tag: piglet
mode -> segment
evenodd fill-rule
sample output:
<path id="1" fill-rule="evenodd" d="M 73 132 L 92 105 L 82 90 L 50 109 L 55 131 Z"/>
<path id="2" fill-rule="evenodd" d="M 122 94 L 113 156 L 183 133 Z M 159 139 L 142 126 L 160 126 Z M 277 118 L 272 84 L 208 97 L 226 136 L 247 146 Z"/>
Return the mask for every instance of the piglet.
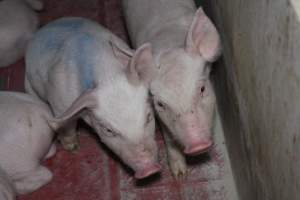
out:
<path id="1" fill-rule="evenodd" d="M 38 99 L 27 94 L 14 92 L 0 92 L 0 177 L 0 199 L 6 200 L 14 199 L 15 194 L 25 194 L 36 190 L 49 182 L 52 178 L 52 173 L 45 167 L 40 164 L 41 161 L 55 154 L 55 144 L 52 144 L 54 133 L 49 125 L 49 121 L 53 118 L 50 110 L 47 105 L 42 102 Z"/>
<path id="2" fill-rule="evenodd" d="M 31 39 L 39 24 L 39 20 L 35 11 L 42 10 L 43 6 L 42 2 L 35 0 L 2 0 L 0 3 L 0 67 L 5 67 L 16 62 L 19 59 L 24 56 L 25 50 L 29 40 Z"/>
<path id="3" fill-rule="evenodd" d="M 210 65 L 219 57 L 221 50 L 220 39 L 216 29 L 200 7 L 196 12 L 194 0 L 122 0 L 127 25 L 132 42 L 135 47 L 147 42 L 152 43 L 154 58 L 156 63 L 155 67 L 147 69 L 144 73 L 148 80 L 150 80 L 150 90 L 156 112 L 161 122 L 162 130 L 166 142 L 169 164 L 173 173 L 176 178 L 186 174 L 186 168 L 185 159 L 180 149 L 187 155 L 196 155 L 207 151 L 212 145 L 211 129 L 215 103 L 215 94 L 209 78 L 210 70 Z"/>
<path id="4" fill-rule="evenodd" d="M 148 97 L 148 83 L 144 76 L 143 70 L 154 65 L 150 44 L 144 44 L 135 51 L 129 48 L 123 41 L 95 22 L 83 18 L 71 17 L 69 18 L 62 18 L 50 23 L 38 31 L 29 46 L 26 56 L 26 76 L 25 87 L 28 92 L 49 103 L 56 117 L 53 127 L 58 129 L 60 139 L 64 147 L 69 150 L 76 150 L 78 146 L 78 140 L 76 134 L 76 119 L 81 118 L 94 129 L 102 141 L 128 165 L 134 170 L 136 178 L 143 178 L 159 171 L 160 167 L 157 160 L 157 147 L 154 139 L 155 125 L 153 114 Z"/>

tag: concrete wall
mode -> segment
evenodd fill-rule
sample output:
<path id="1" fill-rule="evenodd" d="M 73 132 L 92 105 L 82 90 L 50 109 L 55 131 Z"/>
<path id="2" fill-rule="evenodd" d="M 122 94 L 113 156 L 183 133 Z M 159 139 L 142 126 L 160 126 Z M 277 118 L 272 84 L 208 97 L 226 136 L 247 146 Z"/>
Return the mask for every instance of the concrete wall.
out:
<path id="1" fill-rule="evenodd" d="M 299 5 L 298 1 L 281 0 L 203 0 L 210 5 L 212 17 L 222 35 L 224 50 L 224 57 L 215 67 L 213 75 L 225 132 L 226 141 L 233 168 L 234 174 L 241 200 L 293 200 L 300 199 L 300 60 L 300 38 Z"/>

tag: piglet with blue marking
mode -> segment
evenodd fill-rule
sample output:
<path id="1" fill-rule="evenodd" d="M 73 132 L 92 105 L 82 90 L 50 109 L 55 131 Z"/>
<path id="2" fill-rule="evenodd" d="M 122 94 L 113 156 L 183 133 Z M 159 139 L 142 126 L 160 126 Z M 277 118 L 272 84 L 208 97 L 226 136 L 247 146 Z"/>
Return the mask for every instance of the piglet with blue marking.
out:
<path id="1" fill-rule="evenodd" d="M 16 62 L 19 59 L 24 56 L 25 52 L 28 42 L 36 31 L 39 24 L 39 20 L 37 14 L 34 12 L 40 10 L 44 7 L 41 1 L 35 0 L 0 0 L 0 67 L 5 67 Z"/>
<path id="2" fill-rule="evenodd" d="M 160 171 L 160 166 L 157 160 L 157 147 L 154 139 L 155 123 L 148 95 L 148 80 L 143 74 L 153 64 L 152 52 L 149 44 L 144 44 L 134 52 L 123 41 L 95 22 L 85 19 L 75 18 L 63 18 L 50 23 L 41 29 L 30 44 L 26 56 L 26 90 L 49 103 L 57 118 L 52 126 L 58 129 L 60 141 L 66 149 L 73 150 L 78 148 L 78 140 L 76 134 L 76 119 L 81 118 L 94 129 L 102 141 L 129 166 L 134 170 L 136 178 L 143 178 Z"/>
<path id="3" fill-rule="evenodd" d="M 52 178 L 52 173 L 45 167 L 41 165 L 41 161 L 55 154 L 55 144 L 52 144 L 54 133 L 48 122 L 54 119 L 49 108 L 46 104 L 35 98 L 27 94 L 14 92 L 0 92 L 0 176 L 0 200 L 10 200 L 15 199 L 16 194 L 24 194 L 32 192 L 38 189 L 49 182 Z"/>

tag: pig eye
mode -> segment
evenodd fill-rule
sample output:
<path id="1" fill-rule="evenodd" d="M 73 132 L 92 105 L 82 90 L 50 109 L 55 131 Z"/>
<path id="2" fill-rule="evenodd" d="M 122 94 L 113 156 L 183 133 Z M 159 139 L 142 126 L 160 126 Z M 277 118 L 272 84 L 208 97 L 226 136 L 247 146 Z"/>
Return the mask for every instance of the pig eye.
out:
<path id="1" fill-rule="evenodd" d="M 97 130 L 103 134 L 108 137 L 114 137 L 120 135 L 120 134 L 113 129 L 106 126 L 102 123 L 99 122 L 95 124 L 96 130 Z"/>
<path id="2" fill-rule="evenodd" d="M 146 119 L 146 124 L 147 124 L 152 120 L 152 116 L 151 113 L 148 113 Z"/>
<path id="3" fill-rule="evenodd" d="M 113 133 L 113 131 L 111 129 L 107 128 L 104 129 L 109 133 Z"/>
<path id="4" fill-rule="evenodd" d="M 165 109 L 165 106 L 162 102 L 158 101 L 157 102 L 157 106 L 161 108 Z"/>
<path id="5" fill-rule="evenodd" d="M 118 134 L 111 129 L 109 128 L 104 127 L 104 129 L 106 133 L 107 136 L 110 137 L 114 137 L 118 135 Z"/>

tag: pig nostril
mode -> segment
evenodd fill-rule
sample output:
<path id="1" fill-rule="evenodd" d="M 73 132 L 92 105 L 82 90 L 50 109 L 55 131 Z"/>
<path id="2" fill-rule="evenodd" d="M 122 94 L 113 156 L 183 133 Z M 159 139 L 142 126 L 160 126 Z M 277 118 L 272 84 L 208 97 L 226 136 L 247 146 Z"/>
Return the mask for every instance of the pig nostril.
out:
<path id="1" fill-rule="evenodd" d="M 201 88 L 201 92 L 202 94 L 205 90 L 205 87 L 203 85 Z"/>

